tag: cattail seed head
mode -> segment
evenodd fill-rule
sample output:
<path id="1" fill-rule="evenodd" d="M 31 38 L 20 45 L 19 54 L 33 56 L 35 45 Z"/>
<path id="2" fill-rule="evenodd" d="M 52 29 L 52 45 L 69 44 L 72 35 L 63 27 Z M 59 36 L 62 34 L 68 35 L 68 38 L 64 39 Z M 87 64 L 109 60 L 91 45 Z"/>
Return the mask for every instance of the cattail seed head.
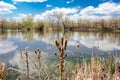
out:
<path id="1" fill-rule="evenodd" d="M 60 67 L 58 63 L 57 68 L 59 68 Z"/>
<path id="2" fill-rule="evenodd" d="M 64 63 L 64 62 L 63 58 L 61 61 L 60 59 L 60 63 Z"/>
<path id="3" fill-rule="evenodd" d="M 64 48 L 66 51 L 67 45 L 67 40 L 65 40 L 65 44 Z"/>
<path id="4" fill-rule="evenodd" d="M 57 53 L 55 51 L 54 55 L 57 56 Z"/>
<path id="5" fill-rule="evenodd" d="M 55 40 L 55 43 L 58 48 L 59 46 L 59 44 L 57 40 Z"/>
<path id="6" fill-rule="evenodd" d="M 39 48 L 38 51 L 39 55 L 41 53 Z"/>
<path id="7" fill-rule="evenodd" d="M 63 60 L 63 57 L 60 57 L 60 60 Z"/>
<path id="8" fill-rule="evenodd" d="M 35 53 L 37 56 L 37 51 L 35 49 Z"/>
<path id="9" fill-rule="evenodd" d="M 61 53 L 61 47 L 58 47 L 58 48 Z"/>
<path id="10" fill-rule="evenodd" d="M 61 39 L 61 44 L 63 47 L 64 38 L 63 36 Z"/>
<path id="11" fill-rule="evenodd" d="M 39 55 L 41 54 L 38 54 L 38 58 L 39 60 L 41 56 Z"/>
<path id="12" fill-rule="evenodd" d="M 81 46 L 78 44 L 77 47 L 78 48 Z"/>
<path id="13" fill-rule="evenodd" d="M 67 54 L 65 54 L 65 59 L 67 56 Z"/>

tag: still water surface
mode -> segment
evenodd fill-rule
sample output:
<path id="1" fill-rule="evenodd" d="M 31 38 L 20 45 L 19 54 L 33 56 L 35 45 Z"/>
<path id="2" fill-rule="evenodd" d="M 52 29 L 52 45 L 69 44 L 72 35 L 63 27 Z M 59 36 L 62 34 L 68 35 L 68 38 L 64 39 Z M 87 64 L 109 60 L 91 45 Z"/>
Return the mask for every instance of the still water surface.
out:
<path id="1" fill-rule="evenodd" d="M 60 39 L 64 34 L 64 37 L 68 40 L 68 44 L 66 52 L 67 56 L 68 54 L 67 59 L 69 61 L 74 61 L 74 58 L 78 57 L 81 58 L 89 56 L 93 53 L 95 55 L 101 56 L 105 56 L 109 53 L 107 52 L 111 52 L 111 54 L 120 54 L 120 33 L 102 32 L 68 32 L 64 33 L 60 32 L 31 32 L 13 31 L 7 31 L 3 33 L 0 33 L 0 60 L 5 62 L 12 66 L 16 66 L 19 68 L 21 67 L 19 66 L 24 66 L 21 61 L 20 58 L 20 49 L 24 50 L 27 49 L 30 51 L 34 51 L 35 49 L 40 48 L 40 49 L 42 53 L 42 62 L 44 63 L 58 61 L 54 55 L 53 53 L 58 51 L 54 43 L 55 40 Z M 29 53 L 30 55 L 30 57 L 35 58 L 34 53 Z M 78 43 L 80 46 L 80 48 L 77 48 Z"/>

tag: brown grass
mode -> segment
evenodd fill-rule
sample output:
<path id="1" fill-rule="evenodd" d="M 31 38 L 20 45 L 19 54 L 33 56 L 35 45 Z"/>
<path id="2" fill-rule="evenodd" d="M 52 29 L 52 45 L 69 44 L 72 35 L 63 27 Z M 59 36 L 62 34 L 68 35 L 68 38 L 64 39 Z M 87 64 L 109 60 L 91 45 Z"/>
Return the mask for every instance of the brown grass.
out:
<path id="1" fill-rule="evenodd" d="M 120 80 L 120 58 L 118 57 L 114 57 L 114 60 L 111 60 L 113 59 L 108 57 L 107 59 L 98 57 L 92 57 L 90 61 L 91 62 L 89 62 L 85 60 L 83 60 L 82 64 L 78 64 L 80 65 L 76 67 L 78 68 L 77 74 L 73 75 L 72 80 Z"/>
<path id="2" fill-rule="evenodd" d="M 6 74 L 5 67 L 5 63 L 0 62 L 0 80 L 6 80 Z"/>

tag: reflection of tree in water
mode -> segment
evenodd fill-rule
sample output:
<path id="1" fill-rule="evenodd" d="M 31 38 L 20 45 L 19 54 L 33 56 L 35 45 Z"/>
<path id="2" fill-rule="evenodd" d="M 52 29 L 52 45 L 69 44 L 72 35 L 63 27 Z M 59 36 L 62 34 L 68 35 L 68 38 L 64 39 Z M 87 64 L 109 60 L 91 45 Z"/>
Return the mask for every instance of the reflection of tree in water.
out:
<path id="1" fill-rule="evenodd" d="M 119 47 L 120 43 L 120 33 L 114 33 L 116 32 L 112 33 L 114 32 L 73 32 L 73 35 L 75 35 L 75 33 L 79 34 L 76 36 L 79 38 L 83 37 L 81 36 L 88 38 L 86 37 L 90 38 L 88 37 L 93 36 L 95 38 L 103 41 L 104 40 L 109 40 L 110 43 L 117 43 Z M 70 37 L 71 36 L 72 38 L 72 35 L 68 36 Z"/>
<path id="2" fill-rule="evenodd" d="M 118 43 L 116 44 L 120 45 L 120 34 L 119 36 L 120 33 L 116 33 L 106 32 L 102 33 L 104 32 L 99 32 L 98 34 L 99 36 L 98 37 L 102 40 L 110 39 L 109 40 L 109 42 L 112 43 Z"/>
<path id="3" fill-rule="evenodd" d="M 88 37 L 89 39 L 90 36 L 103 41 L 104 40 L 109 40 L 110 43 L 118 43 L 116 44 L 120 45 L 120 37 L 119 33 L 107 32 L 69 32 L 71 31 L 61 32 L 54 31 L 50 32 L 43 32 L 45 33 L 38 32 L 40 33 L 36 32 L 35 35 L 36 33 L 40 36 L 39 37 L 43 38 L 44 37 L 51 36 L 54 38 L 52 39 L 57 39 L 58 37 L 58 39 L 63 36 L 67 39 L 69 40 L 69 39 L 73 38 L 73 35 L 74 37 L 77 33 L 77 37 L 80 39 L 82 36 L 87 38 Z"/>
<path id="4" fill-rule="evenodd" d="M 2 32 L 4 31 L 0 32 L 0 38 L 3 40 L 7 40 L 7 31 Z"/>
<path id="5" fill-rule="evenodd" d="M 48 38 L 54 39 L 58 39 L 63 36 L 67 39 L 69 39 L 67 40 L 71 39 L 75 37 L 72 37 L 76 35 L 78 39 L 82 39 L 80 38 L 83 37 L 88 38 L 86 37 L 90 38 L 88 37 L 94 37 L 95 38 L 103 41 L 104 40 L 109 40 L 110 43 L 116 43 L 119 47 L 120 43 L 120 37 L 119 33 L 115 32 L 117 33 L 113 32 L 78 32 L 64 31 L 66 32 L 58 31 L 45 31 L 39 32 L 41 31 L 36 32 L 32 31 L 9 31 L 11 32 L 7 31 L 3 31 L 5 32 L 0 32 L 0 38 L 4 40 L 7 40 L 9 34 L 11 34 L 11 36 L 15 37 L 19 37 L 23 39 L 23 40 L 30 41 L 30 42 L 34 40 L 34 39 L 36 35 L 38 39 L 45 38 L 50 37 Z"/>
<path id="6" fill-rule="evenodd" d="M 17 31 L 10 31 L 11 36 L 16 37 L 18 36 L 19 32 Z"/>
<path id="7" fill-rule="evenodd" d="M 74 32 L 67 31 L 66 30 L 63 34 L 64 37 L 69 40 L 74 34 Z"/>
<path id="8" fill-rule="evenodd" d="M 57 36 L 58 37 L 53 39 L 58 39 L 64 36 L 66 39 L 70 39 L 74 34 L 74 32 L 68 31 L 52 31 L 52 33 L 51 34 L 55 36 L 53 37 Z"/>
<path id="9" fill-rule="evenodd" d="M 23 37 L 23 41 L 24 40 L 31 42 L 34 40 L 34 32 L 32 31 L 25 31 L 21 32 L 21 33 Z"/>
<path id="10" fill-rule="evenodd" d="M 34 32 L 36 36 L 36 34 L 37 34 L 39 38 L 43 38 L 51 35 L 49 34 L 52 32 L 48 31 L 38 31 Z"/>

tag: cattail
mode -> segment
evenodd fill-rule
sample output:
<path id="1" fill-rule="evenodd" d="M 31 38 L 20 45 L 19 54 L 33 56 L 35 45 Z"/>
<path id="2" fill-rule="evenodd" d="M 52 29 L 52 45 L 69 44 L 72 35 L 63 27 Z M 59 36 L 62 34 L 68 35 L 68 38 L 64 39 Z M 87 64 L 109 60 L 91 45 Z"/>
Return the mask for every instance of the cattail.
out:
<path id="1" fill-rule="evenodd" d="M 38 49 L 39 54 L 40 53 L 40 49 Z"/>
<path id="2" fill-rule="evenodd" d="M 27 70 L 27 80 L 31 80 L 29 78 L 29 64 L 28 55 L 28 51 L 26 49 L 25 56 L 26 54 L 26 58 Z"/>
<path id="3" fill-rule="evenodd" d="M 65 54 L 64 58 L 68 57 L 67 56 L 67 54 Z"/>
<path id="4" fill-rule="evenodd" d="M 57 68 L 59 68 L 60 67 L 58 63 Z"/>
<path id="5" fill-rule="evenodd" d="M 67 40 L 65 40 L 65 44 L 64 48 L 66 51 L 67 45 Z"/>
<path id="6" fill-rule="evenodd" d="M 61 53 L 61 47 L 58 47 L 58 48 Z"/>
<path id="7" fill-rule="evenodd" d="M 60 55 L 58 57 L 56 52 L 53 54 L 59 58 L 59 62 L 60 62 L 57 66 L 58 70 L 59 68 L 60 74 L 60 80 L 62 80 L 63 72 L 65 71 L 64 68 L 64 63 L 65 59 L 67 56 L 65 53 L 65 52 L 67 45 L 67 40 L 64 41 L 64 38 L 62 36 L 61 41 L 62 42 L 58 42 L 57 39 L 55 42 L 56 46 L 58 49 L 60 53 Z"/>
<path id="8" fill-rule="evenodd" d="M 41 55 L 40 49 L 38 49 L 38 59 L 40 59 L 40 53 Z"/>
<path id="9" fill-rule="evenodd" d="M 58 48 L 59 46 L 59 44 L 57 40 L 56 39 L 55 43 Z"/>
<path id="10" fill-rule="evenodd" d="M 63 47 L 64 40 L 63 36 L 61 39 L 61 44 Z"/>
<path id="11" fill-rule="evenodd" d="M 35 49 L 35 53 L 37 56 L 37 51 Z"/>
<path id="12" fill-rule="evenodd" d="M 41 53 L 40 49 L 37 49 L 37 53 L 36 51 L 38 59 L 38 63 L 39 75 L 39 80 L 41 79 L 41 72 L 40 71 L 41 65 L 40 61 Z"/>
<path id="13" fill-rule="evenodd" d="M 81 46 L 78 44 L 77 47 L 78 48 Z"/>
<path id="14" fill-rule="evenodd" d="M 56 52 L 53 54 L 57 56 L 57 53 Z"/>

